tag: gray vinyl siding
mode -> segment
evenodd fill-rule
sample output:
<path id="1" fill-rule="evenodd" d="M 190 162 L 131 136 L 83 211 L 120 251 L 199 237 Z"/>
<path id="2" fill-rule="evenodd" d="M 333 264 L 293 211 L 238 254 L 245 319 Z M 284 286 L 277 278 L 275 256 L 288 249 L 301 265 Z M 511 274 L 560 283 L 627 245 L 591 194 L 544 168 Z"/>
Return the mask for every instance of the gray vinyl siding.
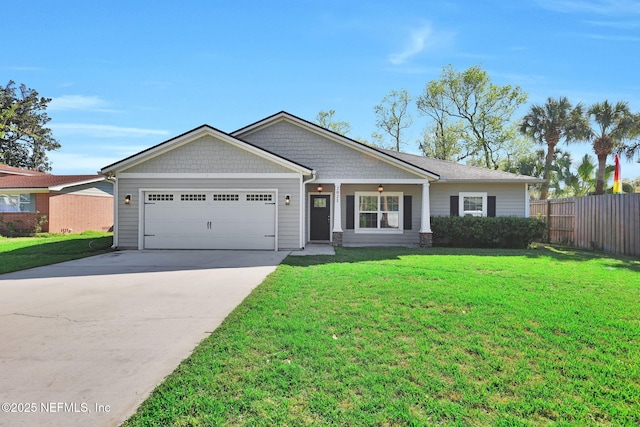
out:
<path id="1" fill-rule="evenodd" d="M 450 195 L 457 195 L 461 192 L 486 192 L 488 196 L 496 196 L 496 216 L 509 216 L 524 217 L 526 212 L 525 183 L 514 183 L 492 184 L 481 183 L 477 184 L 472 183 L 466 184 L 437 182 L 430 185 L 430 202 L 431 216 L 450 216 Z"/>
<path id="2" fill-rule="evenodd" d="M 86 196 L 105 197 L 113 197 L 114 187 L 112 183 L 105 181 L 100 182 L 64 188 L 62 191 L 55 193 L 58 194 L 70 194 Z"/>
<path id="3" fill-rule="evenodd" d="M 136 173 L 236 173 L 242 172 L 249 173 L 291 173 L 292 170 L 248 151 L 216 138 L 206 135 L 170 151 L 152 158 L 144 162 L 119 172 Z"/>
<path id="4" fill-rule="evenodd" d="M 392 192 L 402 192 L 404 196 L 412 196 L 412 225 L 411 230 L 402 230 L 403 234 L 383 234 L 379 233 L 373 234 L 357 233 L 353 230 L 346 229 L 347 220 L 346 203 L 346 197 L 349 195 L 355 195 L 355 192 L 370 191 L 377 192 L 377 185 L 341 185 L 341 208 L 343 235 L 343 243 L 345 246 L 370 245 L 419 245 L 419 234 L 421 223 L 422 185 L 385 185 L 385 191 Z"/>
<path id="5" fill-rule="evenodd" d="M 281 121 L 246 135 L 240 135 L 240 138 L 274 153 L 279 153 L 288 159 L 315 169 L 318 174 L 318 180 L 329 179 L 414 179 L 423 177 L 400 168 L 383 160 L 378 156 L 365 153 L 289 122 Z"/>
<path id="6" fill-rule="evenodd" d="M 139 189 L 201 189 L 205 190 L 228 189 L 277 189 L 278 219 L 278 249 L 300 249 L 300 220 L 299 216 L 300 206 L 300 180 L 295 178 L 283 179 L 270 178 L 264 179 L 164 179 L 142 178 L 119 178 L 118 183 L 119 200 L 117 201 L 118 211 L 118 248 L 138 248 L 139 196 Z M 125 194 L 132 194 L 133 202 L 129 205 L 124 204 Z M 283 203 L 286 194 L 291 194 L 291 203 L 288 207 Z"/>

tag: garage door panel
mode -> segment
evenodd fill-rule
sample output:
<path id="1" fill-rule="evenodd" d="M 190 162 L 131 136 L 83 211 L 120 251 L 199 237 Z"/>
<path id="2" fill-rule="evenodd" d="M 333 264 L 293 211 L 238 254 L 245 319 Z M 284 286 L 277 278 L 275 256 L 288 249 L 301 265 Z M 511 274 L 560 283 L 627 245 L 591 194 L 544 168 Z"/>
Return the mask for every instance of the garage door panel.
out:
<path id="1" fill-rule="evenodd" d="M 234 236 L 232 240 L 227 236 L 214 236 L 204 235 L 199 237 L 191 235 L 189 239 L 185 239 L 183 235 L 169 233 L 161 236 L 149 236 L 145 237 L 145 249 L 236 249 L 240 250 L 244 249 L 261 250 L 274 250 L 274 238 L 264 238 L 266 237 L 256 238 L 242 237 Z"/>
<path id="2" fill-rule="evenodd" d="M 151 249 L 275 249 L 275 193 L 260 191 L 226 192 L 203 191 L 199 192 L 176 192 L 147 192 L 145 200 L 144 225 L 144 247 Z"/>

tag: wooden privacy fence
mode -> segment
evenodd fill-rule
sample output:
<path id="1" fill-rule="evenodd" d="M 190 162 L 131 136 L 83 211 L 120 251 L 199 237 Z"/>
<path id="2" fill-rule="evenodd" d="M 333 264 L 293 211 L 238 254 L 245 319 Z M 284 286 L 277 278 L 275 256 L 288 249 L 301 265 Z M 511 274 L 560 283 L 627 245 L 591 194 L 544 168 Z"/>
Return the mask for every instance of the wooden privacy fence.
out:
<path id="1" fill-rule="evenodd" d="M 530 202 L 530 217 L 539 217 L 547 222 L 550 242 L 575 246 L 579 248 L 597 250 L 617 254 L 640 256 L 640 193 L 630 194 L 591 196 Z"/>

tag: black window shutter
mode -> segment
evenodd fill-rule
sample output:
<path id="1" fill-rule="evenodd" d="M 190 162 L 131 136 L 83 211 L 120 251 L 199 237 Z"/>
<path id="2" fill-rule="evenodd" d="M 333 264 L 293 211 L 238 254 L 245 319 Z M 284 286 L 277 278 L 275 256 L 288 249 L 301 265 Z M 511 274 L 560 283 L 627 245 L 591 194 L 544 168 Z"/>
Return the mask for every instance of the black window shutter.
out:
<path id="1" fill-rule="evenodd" d="M 452 196 L 454 195 L 450 196 L 450 216 L 452 217 L 459 216 L 459 196 Z"/>
<path id="2" fill-rule="evenodd" d="M 405 230 L 411 230 L 412 228 L 412 196 L 404 196 L 403 204 L 404 214 L 403 223 L 404 221 L 403 228 Z"/>
<path id="3" fill-rule="evenodd" d="M 346 229 L 354 229 L 355 204 L 355 195 L 346 195 Z"/>
<path id="4" fill-rule="evenodd" d="M 495 217 L 496 215 L 496 196 L 488 196 L 487 199 L 487 216 L 490 217 Z"/>

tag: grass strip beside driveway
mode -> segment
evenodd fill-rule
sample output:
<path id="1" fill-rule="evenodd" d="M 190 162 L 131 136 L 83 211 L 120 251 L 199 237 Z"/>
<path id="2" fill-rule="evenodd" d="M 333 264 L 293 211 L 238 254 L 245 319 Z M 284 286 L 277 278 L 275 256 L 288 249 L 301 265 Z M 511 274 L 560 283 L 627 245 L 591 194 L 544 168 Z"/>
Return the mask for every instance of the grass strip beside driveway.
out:
<path id="1" fill-rule="evenodd" d="M 230 315 L 214 333 L 157 388 L 126 426 L 168 425 L 179 426 L 222 425 L 271 426 L 278 425 L 488 425 L 521 426 L 554 425 L 639 425 L 640 417 L 640 264 L 637 260 L 605 257 L 599 254 L 544 248 L 517 251 L 441 249 L 338 248 L 336 257 L 290 257 Z"/>
<path id="2" fill-rule="evenodd" d="M 45 234 L 34 237 L 6 238 L 0 236 L 0 274 L 41 266 L 48 265 L 99 254 L 111 251 L 112 233 L 96 232 L 91 231 L 77 234 Z"/>

